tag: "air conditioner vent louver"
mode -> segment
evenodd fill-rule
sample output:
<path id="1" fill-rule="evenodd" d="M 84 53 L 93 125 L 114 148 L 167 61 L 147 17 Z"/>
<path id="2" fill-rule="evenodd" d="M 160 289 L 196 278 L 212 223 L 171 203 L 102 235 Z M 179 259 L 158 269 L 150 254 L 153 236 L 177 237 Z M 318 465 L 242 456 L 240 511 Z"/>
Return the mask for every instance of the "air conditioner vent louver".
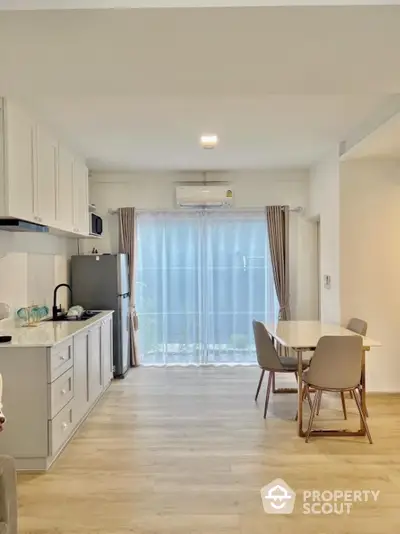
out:
<path id="1" fill-rule="evenodd" d="M 178 185 L 176 188 L 176 202 L 178 207 L 185 208 L 199 209 L 206 208 L 229 208 L 233 206 L 233 189 L 229 184 L 213 183 L 207 183 L 209 184 Z"/>

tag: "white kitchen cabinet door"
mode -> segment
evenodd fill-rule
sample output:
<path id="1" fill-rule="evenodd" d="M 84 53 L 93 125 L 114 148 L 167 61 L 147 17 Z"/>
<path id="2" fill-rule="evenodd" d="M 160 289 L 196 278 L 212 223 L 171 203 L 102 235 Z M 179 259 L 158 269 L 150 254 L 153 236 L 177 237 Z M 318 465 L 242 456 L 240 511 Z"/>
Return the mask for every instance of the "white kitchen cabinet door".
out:
<path id="1" fill-rule="evenodd" d="M 37 222 L 50 226 L 54 226 L 56 222 L 56 191 L 58 172 L 58 143 L 43 126 L 37 126 L 36 133 L 37 169 L 36 181 L 35 214 Z"/>
<path id="2" fill-rule="evenodd" d="M 96 325 L 89 329 L 89 403 L 92 404 L 98 397 L 102 391 L 103 387 L 101 356 L 101 333 L 100 324 Z"/>
<path id="3" fill-rule="evenodd" d="M 112 334 L 112 317 L 108 317 L 102 321 L 101 328 L 101 358 L 102 366 L 103 388 L 109 387 L 108 386 L 113 377 L 113 357 Z"/>
<path id="4" fill-rule="evenodd" d="M 69 231 L 73 231 L 74 223 L 73 188 L 74 158 L 72 154 L 63 146 L 59 144 L 58 153 L 58 172 L 57 193 L 56 216 L 56 225 L 61 229 Z"/>
<path id="5" fill-rule="evenodd" d="M 33 222 L 37 222 L 35 218 L 35 176 L 36 166 L 35 155 L 36 151 L 35 128 L 35 124 L 27 114 L 14 103 L 7 101 L 5 111 L 5 139 L 6 161 L 6 175 L 8 198 L 6 201 L 6 215 Z"/>
<path id="6" fill-rule="evenodd" d="M 88 170 L 86 166 L 78 160 L 75 160 L 74 165 L 74 177 L 73 181 L 74 193 L 73 197 L 74 211 L 74 231 L 79 233 L 88 235 L 89 231 L 88 190 Z"/>
<path id="7" fill-rule="evenodd" d="M 84 331 L 83 333 L 78 334 L 73 338 L 74 376 L 74 424 L 77 424 L 84 416 L 87 412 L 90 406 L 89 399 L 89 374 L 88 376 L 89 365 L 88 332 Z"/>

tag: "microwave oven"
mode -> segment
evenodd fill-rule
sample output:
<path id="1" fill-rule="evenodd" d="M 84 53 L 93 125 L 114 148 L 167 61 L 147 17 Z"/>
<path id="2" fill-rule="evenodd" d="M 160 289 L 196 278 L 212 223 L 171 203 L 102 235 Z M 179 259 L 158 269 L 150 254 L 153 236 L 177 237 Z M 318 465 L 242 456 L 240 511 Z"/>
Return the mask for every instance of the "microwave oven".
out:
<path id="1" fill-rule="evenodd" d="M 103 223 L 102 218 L 97 215 L 93 213 L 90 213 L 90 234 L 93 235 L 97 236 L 101 236 L 103 232 Z"/>

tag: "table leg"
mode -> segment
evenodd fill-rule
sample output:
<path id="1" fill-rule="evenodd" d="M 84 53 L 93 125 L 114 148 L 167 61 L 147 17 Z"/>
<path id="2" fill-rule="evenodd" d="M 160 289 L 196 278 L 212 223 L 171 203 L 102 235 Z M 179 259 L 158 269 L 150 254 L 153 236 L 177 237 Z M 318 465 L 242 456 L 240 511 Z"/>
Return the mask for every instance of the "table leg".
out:
<path id="1" fill-rule="evenodd" d="M 362 409 L 364 414 L 368 413 L 367 412 L 366 401 L 366 381 L 365 362 L 366 358 L 365 357 L 365 350 L 363 350 L 362 355 L 361 379 L 361 386 L 360 390 L 361 402 Z M 363 421 L 361 417 L 360 418 L 360 429 L 363 435 L 367 434 L 366 433 L 365 426 Z"/>
<path id="2" fill-rule="evenodd" d="M 299 437 L 304 437 L 305 433 L 304 433 L 302 424 L 303 406 L 303 395 L 302 372 L 302 351 L 296 349 L 296 353 L 298 362 L 298 396 L 297 419 L 297 432 Z"/>

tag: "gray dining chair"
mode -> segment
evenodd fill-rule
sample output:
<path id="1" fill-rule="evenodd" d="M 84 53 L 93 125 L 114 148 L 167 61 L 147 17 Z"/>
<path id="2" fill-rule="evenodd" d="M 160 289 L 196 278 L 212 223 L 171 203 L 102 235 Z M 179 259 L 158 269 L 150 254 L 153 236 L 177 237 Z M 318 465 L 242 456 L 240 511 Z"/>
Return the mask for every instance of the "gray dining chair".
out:
<path id="1" fill-rule="evenodd" d="M 285 356 L 280 358 L 264 324 L 258 321 L 253 321 L 253 326 L 256 349 L 258 364 L 261 369 L 261 374 L 256 393 L 255 400 L 257 400 L 265 372 L 269 371 L 267 388 L 264 409 L 264 419 L 266 418 L 271 390 L 272 384 L 276 373 L 294 373 L 297 380 L 297 358 Z M 303 369 L 307 369 L 309 365 L 309 361 L 303 361 Z M 311 409 L 311 399 L 308 392 L 307 398 Z"/>
<path id="2" fill-rule="evenodd" d="M 363 345 L 361 336 L 323 336 L 319 341 L 311 360 L 309 369 L 304 372 L 303 379 L 307 393 L 311 387 L 316 391 L 313 401 L 309 423 L 306 435 L 306 442 L 308 442 L 315 414 L 323 391 L 340 392 L 338 393 L 352 392 L 356 404 L 365 428 L 370 443 L 372 444 L 372 439 L 364 412 L 361 405 L 360 392 L 360 383 Z"/>
<path id="3" fill-rule="evenodd" d="M 366 336 L 367 332 L 367 326 L 368 328 L 367 322 L 361 319 L 355 318 L 351 318 L 348 323 L 346 327 L 347 329 L 352 331 L 360 335 L 365 336 Z"/>
<path id="4" fill-rule="evenodd" d="M 356 333 L 360 335 L 365 336 L 367 332 L 367 322 L 361 319 L 357 318 L 351 318 L 348 323 L 346 327 L 347 329 Z M 347 411 L 346 406 L 345 397 L 343 392 L 341 392 L 341 400 L 344 419 L 347 420 Z M 321 404 L 321 399 L 322 395 L 320 395 L 319 403 L 318 405 L 316 414 L 319 415 Z M 350 398 L 354 398 L 352 392 L 350 392 Z M 368 418 L 368 412 L 366 409 L 366 415 Z"/>

